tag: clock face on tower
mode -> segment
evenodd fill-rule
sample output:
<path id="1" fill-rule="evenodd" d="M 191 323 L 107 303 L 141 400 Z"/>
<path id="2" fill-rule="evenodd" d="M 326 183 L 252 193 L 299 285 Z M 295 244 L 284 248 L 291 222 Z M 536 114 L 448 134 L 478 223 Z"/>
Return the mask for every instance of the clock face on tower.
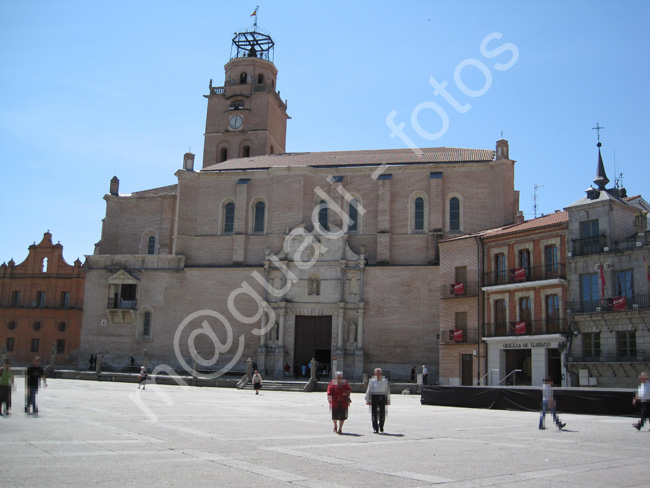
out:
<path id="1" fill-rule="evenodd" d="M 240 115 L 235 115 L 230 118 L 229 123 L 229 127 L 232 129 L 240 129 L 243 123 L 243 119 Z"/>

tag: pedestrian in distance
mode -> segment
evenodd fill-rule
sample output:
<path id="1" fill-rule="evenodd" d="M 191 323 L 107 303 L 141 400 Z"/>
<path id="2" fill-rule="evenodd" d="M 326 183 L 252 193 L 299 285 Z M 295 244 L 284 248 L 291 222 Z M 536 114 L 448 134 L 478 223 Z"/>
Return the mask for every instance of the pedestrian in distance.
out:
<path id="1" fill-rule="evenodd" d="M 372 424 L 374 433 L 382 432 L 383 434 L 386 412 L 386 408 L 390 403 L 390 386 L 388 380 L 382 377 L 382 371 L 379 367 L 374 370 L 375 375 L 370 381 L 366 392 L 365 399 L 367 405 L 370 405 Z"/>
<path id="2" fill-rule="evenodd" d="M 415 365 L 411 370 L 411 377 L 410 375 L 411 382 L 415 383 L 417 378 L 416 369 Z"/>
<path id="3" fill-rule="evenodd" d="M 284 375 L 285 377 L 289 377 L 290 375 L 291 366 L 290 365 L 288 362 L 285 362 L 284 369 Z"/>
<path id="4" fill-rule="evenodd" d="M 90 358 L 89 359 L 89 371 L 91 371 L 94 369 L 95 361 L 94 355 L 91 354 Z"/>
<path id="5" fill-rule="evenodd" d="M 348 381 L 343 378 L 343 373 L 337 370 L 336 377 L 328 384 L 327 395 L 334 425 L 334 432 L 338 434 L 342 434 L 342 427 L 345 421 L 348 417 L 348 408 L 351 401 L 350 395 L 351 393 L 351 388 Z M 338 429 L 337 426 L 337 420 L 338 422 Z"/>
<path id="6" fill-rule="evenodd" d="M 11 367 L 11 361 L 7 358 L 4 363 L 4 364 L 0 369 L 0 416 L 3 416 L 3 406 L 4 408 L 4 415 L 9 417 L 11 408 L 11 401 L 12 389 L 14 386 L 14 382 L 13 373 Z"/>
<path id="7" fill-rule="evenodd" d="M 428 383 L 428 370 L 426 366 L 427 365 L 422 365 L 422 373 L 423 385 L 427 385 Z"/>
<path id="8" fill-rule="evenodd" d="M 539 430 L 545 430 L 545 421 L 546 413 L 549 408 L 551 409 L 553 419 L 559 430 L 562 430 L 566 424 L 561 422 L 556 412 L 556 402 L 553 395 L 552 383 L 552 379 L 546 378 L 542 387 L 542 408 L 539 423 Z"/>
<path id="9" fill-rule="evenodd" d="M 260 390 L 262 386 L 262 378 L 258 371 L 259 370 L 255 370 L 254 375 L 253 373 L 252 381 L 256 396 L 257 394 L 258 396 Z"/>
<path id="10" fill-rule="evenodd" d="M 138 375 L 138 379 L 139 385 L 138 383 L 138 388 L 139 390 L 141 385 L 143 390 L 146 389 L 146 382 L 148 378 L 148 374 L 146 369 L 145 366 L 141 366 L 140 374 Z"/>
<path id="11" fill-rule="evenodd" d="M 44 387 L 47 387 L 47 383 L 45 373 L 41 366 L 40 357 L 36 356 L 33 360 L 32 365 L 28 367 L 25 378 L 26 384 L 26 396 L 25 413 L 30 415 L 30 408 L 31 406 L 31 411 L 34 415 L 38 415 L 38 409 L 36 399 L 40 383 L 42 380 Z"/>
<path id="12" fill-rule="evenodd" d="M 648 377 L 647 373 L 643 372 L 639 376 L 639 386 L 636 394 L 633 400 L 633 404 L 639 406 L 640 412 L 640 419 L 638 423 L 634 423 L 633 425 L 639 432 L 645 423 L 645 419 L 650 417 L 650 386 L 648 383 Z"/>

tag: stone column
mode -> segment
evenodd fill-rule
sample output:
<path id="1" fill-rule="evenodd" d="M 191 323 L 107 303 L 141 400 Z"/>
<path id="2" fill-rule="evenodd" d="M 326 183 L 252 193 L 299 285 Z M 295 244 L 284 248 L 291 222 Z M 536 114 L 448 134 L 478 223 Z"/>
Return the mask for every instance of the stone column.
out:
<path id="1" fill-rule="evenodd" d="M 249 381 L 252 377 L 252 372 L 253 374 L 252 367 L 253 360 L 249 357 L 246 362 L 246 373 L 249 379 Z"/>
<path id="2" fill-rule="evenodd" d="M 286 315 L 285 302 L 280 303 L 282 308 L 277 310 L 279 317 L 279 333 L 278 344 L 284 352 L 285 338 L 285 323 Z"/>
<path id="3" fill-rule="evenodd" d="M 338 318 L 337 339 L 337 348 L 342 350 L 343 346 L 343 335 L 344 315 L 345 309 L 344 311 L 345 302 L 339 302 Z"/>
<path id="4" fill-rule="evenodd" d="M 260 326 L 261 330 L 264 330 L 266 327 L 266 323 L 268 319 L 268 317 L 266 313 L 262 313 L 261 321 Z M 266 345 L 267 336 L 268 332 L 265 332 L 260 335 L 260 346 L 265 347 Z"/>
<path id="5" fill-rule="evenodd" d="M 363 321 L 364 307 L 364 303 L 359 303 L 358 309 L 358 313 L 357 336 L 357 349 L 363 349 Z"/>
<path id="6" fill-rule="evenodd" d="M 341 259 L 339 263 L 340 267 L 340 300 L 341 302 L 345 301 L 345 273 L 346 261 Z"/>

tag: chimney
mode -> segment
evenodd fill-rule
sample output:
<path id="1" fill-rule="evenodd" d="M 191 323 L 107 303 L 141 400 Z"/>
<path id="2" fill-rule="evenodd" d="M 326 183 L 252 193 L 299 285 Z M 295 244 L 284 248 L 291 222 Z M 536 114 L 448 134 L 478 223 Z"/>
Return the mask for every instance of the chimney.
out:
<path id="1" fill-rule="evenodd" d="M 509 159 L 509 145 L 507 140 L 503 139 L 497 141 L 496 146 L 496 160 L 507 159 Z"/>
<path id="2" fill-rule="evenodd" d="M 118 196 L 119 192 L 119 180 L 115 175 L 110 181 L 110 194 L 113 195 Z"/>
<path id="3" fill-rule="evenodd" d="M 189 171 L 194 171 L 194 163 L 195 155 L 192 153 L 188 152 L 184 154 L 183 163 L 183 169 Z"/>
<path id="4" fill-rule="evenodd" d="M 518 211 L 515 216 L 514 223 L 516 224 L 520 224 L 524 222 L 525 220 L 524 216 L 523 211 Z"/>

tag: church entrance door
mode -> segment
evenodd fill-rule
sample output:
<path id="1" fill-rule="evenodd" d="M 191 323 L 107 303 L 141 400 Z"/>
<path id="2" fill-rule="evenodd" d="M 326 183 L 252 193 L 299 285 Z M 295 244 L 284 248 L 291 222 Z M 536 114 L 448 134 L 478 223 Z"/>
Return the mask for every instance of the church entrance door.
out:
<path id="1" fill-rule="evenodd" d="M 318 362 L 324 362 L 330 365 L 331 351 L 332 316 L 303 316 L 297 315 L 295 318 L 295 340 L 294 358 L 300 365 L 309 363 L 313 357 Z"/>

